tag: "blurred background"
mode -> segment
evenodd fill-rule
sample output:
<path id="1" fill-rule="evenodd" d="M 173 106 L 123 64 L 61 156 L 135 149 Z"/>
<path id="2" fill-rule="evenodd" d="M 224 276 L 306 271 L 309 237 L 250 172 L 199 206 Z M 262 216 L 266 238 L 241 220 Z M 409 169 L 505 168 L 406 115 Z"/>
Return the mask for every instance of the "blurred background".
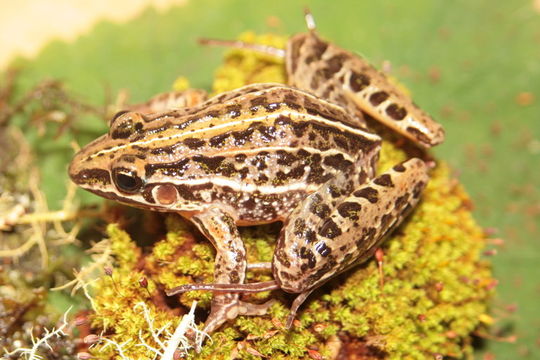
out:
<path id="1" fill-rule="evenodd" d="M 192 86 L 210 90 L 214 70 L 220 62 L 223 50 L 197 46 L 197 38 L 204 37 L 231 39 L 248 30 L 288 35 L 305 30 L 303 8 L 308 5 L 315 17 L 318 30 L 323 37 L 364 56 L 379 68 L 383 65 L 409 89 L 417 103 L 445 126 L 447 141 L 433 151 L 439 158 L 448 162 L 473 199 L 475 218 L 493 237 L 504 240 L 486 249 L 491 258 L 499 286 L 492 305 L 494 339 L 483 341 L 476 357 L 482 359 L 540 359 L 540 181 L 540 0 L 458 0 L 454 1 L 434 0 L 330 1 L 168 0 L 104 1 L 28 0 L 15 2 L 0 0 L 0 68 L 4 71 L 11 63 L 20 68 L 16 91 L 22 94 L 41 80 L 60 79 L 68 91 L 89 104 L 102 105 L 122 89 L 128 89 L 131 101 L 143 101 L 157 93 L 169 90 L 177 77 L 185 76 Z M 65 195 L 66 172 L 70 151 L 69 140 L 51 137 L 34 143 L 41 169 L 43 187 L 50 207 L 58 210 Z M 79 141 L 81 146 L 106 130 L 105 122 L 86 121 L 84 117 L 78 120 Z M 39 137 L 37 128 L 24 128 L 25 135 L 31 140 Z M 82 192 L 77 195 L 89 202 L 102 201 Z"/>

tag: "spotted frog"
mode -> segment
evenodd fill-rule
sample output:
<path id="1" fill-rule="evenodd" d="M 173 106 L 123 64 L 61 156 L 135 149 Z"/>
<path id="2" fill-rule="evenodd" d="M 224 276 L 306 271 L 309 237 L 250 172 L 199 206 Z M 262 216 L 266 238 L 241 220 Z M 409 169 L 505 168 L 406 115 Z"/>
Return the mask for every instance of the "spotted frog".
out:
<path id="1" fill-rule="evenodd" d="M 297 310 L 312 291 L 333 277 L 371 257 L 382 241 L 416 205 L 428 180 L 428 166 L 420 158 L 411 158 L 376 177 L 376 165 L 381 147 L 381 138 L 366 127 L 365 116 L 371 116 L 423 147 L 439 144 L 445 136 L 442 128 L 418 108 L 380 73 L 357 60 L 352 54 L 321 41 L 312 31 L 309 36 L 301 36 L 289 46 L 290 59 L 287 68 L 292 86 L 280 84 L 254 84 L 207 99 L 198 91 L 189 91 L 175 95 L 184 107 L 163 111 L 153 102 L 117 114 L 111 121 L 109 132 L 87 145 L 74 156 L 69 168 L 71 179 L 81 187 L 103 197 L 148 210 L 177 213 L 193 223 L 216 248 L 214 283 L 185 285 L 169 291 L 169 295 L 189 290 L 204 289 L 216 291 L 204 331 L 212 332 L 228 320 L 238 316 L 264 314 L 270 304 L 252 304 L 240 300 L 239 293 L 279 289 L 297 295 L 286 324 L 290 327 Z M 237 227 L 277 222 L 283 222 L 271 264 L 261 264 L 272 271 L 273 281 L 245 284 L 246 251 Z M 312 64 L 312 81 L 301 80 L 307 63 Z M 309 51 L 317 53 L 317 57 L 306 55 Z"/>

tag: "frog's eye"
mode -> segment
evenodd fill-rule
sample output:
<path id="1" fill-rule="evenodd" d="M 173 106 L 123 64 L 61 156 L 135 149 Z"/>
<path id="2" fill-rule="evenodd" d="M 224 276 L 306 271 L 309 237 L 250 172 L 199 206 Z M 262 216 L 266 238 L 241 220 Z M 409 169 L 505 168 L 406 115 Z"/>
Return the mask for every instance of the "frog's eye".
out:
<path id="1" fill-rule="evenodd" d="M 137 176 L 135 172 L 125 168 L 115 168 L 112 173 L 112 177 L 114 182 L 116 186 L 120 191 L 128 194 L 132 194 L 137 192 L 142 186 L 143 182 L 141 178 Z"/>

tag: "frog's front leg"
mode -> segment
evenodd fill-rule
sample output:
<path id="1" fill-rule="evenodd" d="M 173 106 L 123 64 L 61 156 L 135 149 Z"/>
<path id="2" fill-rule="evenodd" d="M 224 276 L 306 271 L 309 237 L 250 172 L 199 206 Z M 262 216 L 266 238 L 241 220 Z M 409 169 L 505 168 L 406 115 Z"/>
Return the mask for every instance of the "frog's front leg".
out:
<path id="1" fill-rule="evenodd" d="M 216 250 L 214 281 L 221 284 L 240 284 L 244 282 L 247 263 L 245 247 L 239 233 L 233 216 L 215 206 L 205 211 L 194 215 L 190 219 L 197 227 L 212 243 Z M 227 321 L 235 318 L 239 315 L 261 315 L 265 313 L 270 303 L 258 305 L 246 303 L 239 300 L 239 293 L 215 293 L 211 306 L 211 311 L 206 321 L 204 331 L 211 333 Z"/>
<path id="2" fill-rule="evenodd" d="M 347 182 L 339 184 L 340 180 L 331 181 L 312 194 L 296 207 L 282 230 L 276 248 L 273 264 L 274 277 L 282 289 L 288 292 L 300 294 L 294 302 L 287 325 L 291 324 L 297 309 L 312 291 L 334 276 L 370 258 L 382 241 L 404 218 L 417 203 L 421 193 L 428 181 L 427 166 L 422 160 L 415 158 L 395 166 L 390 170 L 351 191 L 347 194 L 340 194 L 336 189 L 347 187 Z"/>

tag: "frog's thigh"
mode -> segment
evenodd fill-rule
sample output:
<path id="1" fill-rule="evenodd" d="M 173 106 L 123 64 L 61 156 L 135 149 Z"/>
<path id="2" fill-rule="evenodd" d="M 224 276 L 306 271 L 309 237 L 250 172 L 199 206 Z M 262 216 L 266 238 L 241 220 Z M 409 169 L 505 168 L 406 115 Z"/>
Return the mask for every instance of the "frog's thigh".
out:
<path id="1" fill-rule="evenodd" d="M 194 216 L 190 219 L 213 244 L 216 249 L 215 267 L 214 274 L 214 282 L 224 284 L 243 283 L 245 278 L 246 262 L 246 254 L 245 249 L 234 220 L 230 215 L 216 208 L 213 208 Z M 222 293 L 220 294 L 215 294 L 211 306 L 211 312 L 205 324 L 205 331 L 211 332 L 228 320 L 236 317 L 242 309 L 238 307 L 239 303 L 238 299 L 239 295 L 234 293 Z"/>
<path id="2" fill-rule="evenodd" d="M 420 195 L 428 180 L 427 167 L 422 160 L 415 158 L 395 166 L 390 170 L 377 177 L 341 198 L 332 198 L 332 184 L 326 184 L 308 198 L 294 210 L 288 223 L 282 231 L 274 259 L 274 276 L 283 290 L 293 293 L 301 293 L 300 299 L 305 298 L 305 294 L 320 286 L 330 278 L 352 266 L 365 260 L 370 257 L 387 234 L 398 225 L 419 200 Z M 295 301 L 295 308 L 300 305 L 299 301 Z"/>

